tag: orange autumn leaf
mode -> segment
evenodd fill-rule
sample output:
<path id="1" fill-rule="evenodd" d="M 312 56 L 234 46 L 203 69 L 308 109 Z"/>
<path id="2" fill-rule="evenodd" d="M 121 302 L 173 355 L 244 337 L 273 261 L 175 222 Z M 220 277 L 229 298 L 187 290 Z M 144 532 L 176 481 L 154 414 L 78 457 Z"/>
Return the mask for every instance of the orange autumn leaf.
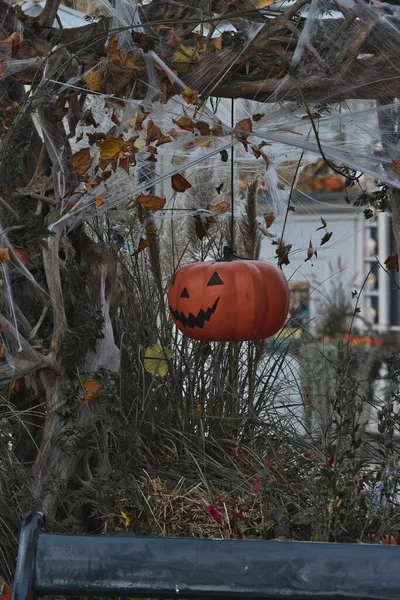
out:
<path id="1" fill-rule="evenodd" d="M 214 45 L 217 50 L 220 51 L 223 49 L 223 37 L 221 34 L 219 37 L 214 40 Z"/>
<path id="2" fill-rule="evenodd" d="M 396 159 L 392 159 L 392 167 L 394 172 L 399 173 L 400 173 L 400 158 L 394 158 Z"/>
<path id="3" fill-rule="evenodd" d="M 106 52 L 107 56 L 109 56 L 115 61 L 121 63 L 123 63 L 123 57 L 121 52 L 118 48 L 118 39 L 114 37 L 113 37 L 109 39 Z"/>
<path id="4" fill-rule="evenodd" d="M 95 92 L 101 92 L 101 86 L 103 77 L 101 69 L 96 70 L 92 70 L 85 73 L 84 78 L 85 81 L 89 90 Z"/>
<path id="5" fill-rule="evenodd" d="M 0 247 L 0 264 L 6 262 L 10 260 L 10 253 L 9 248 L 4 247 Z"/>
<path id="6" fill-rule="evenodd" d="M 8 38 L 4 40 L 4 43 L 10 45 L 10 57 L 13 58 L 15 57 L 19 49 L 22 47 L 20 35 L 18 33 L 14 32 Z"/>
<path id="7" fill-rule="evenodd" d="M 0 577 L 0 600 L 11 600 L 12 596 L 12 591 L 7 585 L 4 580 Z"/>
<path id="8" fill-rule="evenodd" d="M 141 252 L 147 247 L 151 244 L 150 243 L 148 239 L 146 239 L 142 238 L 139 243 L 137 248 L 135 254 L 137 254 Z"/>
<path id="9" fill-rule="evenodd" d="M 92 159 L 90 153 L 90 148 L 88 147 L 80 150 L 75 153 L 71 156 L 71 163 L 76 174 L 81 176 L 85 174 L 89 169 L 92 163 Z"/>
<path id="10" fill-rule="evenodd" d="M 101 206 L 105 203 L 104 195 L 101 195 L 97 197 L 95 201 L 95 204 L 97 208 Z"/>
<path id="11" fill-rule="evenodd" d="M 183 98 L 186 103 L 191 104 L 195 104 L 197 100 L 198 94 L 199 92 L 188 87 L 184 90 L 183 94 Z"/>
<path id="12" fill-rule="evenodd" d="M 85 402 L 89 402 L 95 399 L 97 395 L 98 390 L 101 388 L 101 382 L 94 378 L 90 378 L 86 380 L 85 380 L 83 384 L 84 390 L 85 388 L 85 395 L 82 401 Z"/>
<path id="13" fill-rule="evenodd" d="M 216 204 L 209 204 L 207 207 L 208 210 L 212 212 L 219 213 L 224 213 L 229 211 L 231 206 L 230 202 L 226 201 L 222 201 Z"/>
<path id="14" fill-rule="evenodd" d="M 171 180 L 171 184 L 173 189 L 178 192 L 183 192 L 192 187 L 190 183 L 181 175 L 180 174 L 176 174 L 172 176 Z"/>
<path id="15" fill-rule="evenodd" d="M 269 158 L 267 154 L 258 146 L 252 146 L 252 151 L 256 158 L 262 157 L 264 159 L 267 169 L 269 165 Z"/>
<path id="16" fill-rule="evenodd" d="M 26 266 L 30 265 L 31 263 L 29 256 L 26 249 L 22 246 L 14 246 L 14 250 L 20 261 Z"/>
<path id="17" fill-rule="evenodd" d="M 148 210 L 152 211 L 156 211 L 161 209 L 165 206 L 166 199 L 152 194 L 140 194 L 138 197 L 138 201 L 141 206 Z"/>
<path id="18" fill-rule="evenodd" d="M 268 212 L 270 213 L 265 213 L 264 216 L 265 224 L 267 229 L 271 227 L 274 222 L 276 218 L 274 213 L 272 212 Z"/>

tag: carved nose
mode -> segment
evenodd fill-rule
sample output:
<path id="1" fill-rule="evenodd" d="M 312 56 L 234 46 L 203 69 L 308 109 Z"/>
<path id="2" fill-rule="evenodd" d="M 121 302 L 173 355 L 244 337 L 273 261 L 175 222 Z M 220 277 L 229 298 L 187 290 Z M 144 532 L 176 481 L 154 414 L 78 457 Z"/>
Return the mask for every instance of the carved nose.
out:
<path id="1" fill-rule="evenodd" d="M 185 287 L 182 292 L 180 296 L 182 298 L 189 298 L 189 295 L 187 290 L 186 287 Z"/>

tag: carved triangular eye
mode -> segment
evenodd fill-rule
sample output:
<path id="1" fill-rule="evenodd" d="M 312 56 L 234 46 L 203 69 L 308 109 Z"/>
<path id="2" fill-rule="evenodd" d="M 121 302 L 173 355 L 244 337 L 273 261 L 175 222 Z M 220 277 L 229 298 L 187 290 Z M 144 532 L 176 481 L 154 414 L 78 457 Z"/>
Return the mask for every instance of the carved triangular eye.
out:
<path id="1" fill-rule="evenodd" d="M 182 298 L 189 298 L 189 295 L 187 290 L 186 287 L 185 287 L 182 292 L 180 296 Z"/>
<path id="2" fill-rule="evenodd" d="M 223 285 L 223 282 L 217 272 L 214 272 L 212 276 L 210 278 L 207 284 L 207 288 L 209 286 L 219 285 Z"/>

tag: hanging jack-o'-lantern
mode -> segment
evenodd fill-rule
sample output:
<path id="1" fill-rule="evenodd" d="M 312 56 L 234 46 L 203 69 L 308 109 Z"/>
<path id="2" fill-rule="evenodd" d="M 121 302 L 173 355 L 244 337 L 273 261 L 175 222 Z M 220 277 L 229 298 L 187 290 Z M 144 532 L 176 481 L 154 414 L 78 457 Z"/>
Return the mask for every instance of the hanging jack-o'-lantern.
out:
<path id="1" fill-rule="evenodd" d="M 168 296 L 170 313 L 178 329 L 187 337 L 198 340 L 219 341 L 237 341 L 266 339 L 274 334 L 283 326 L 289 310 L 289 290 L 287 281 L 281 270 L 272 264 L 257 260 L 235 258 L 227 248 L 222 261 L 209 261 L 190 264 L 183 267 L 177 272 L 170 285 Z"/>

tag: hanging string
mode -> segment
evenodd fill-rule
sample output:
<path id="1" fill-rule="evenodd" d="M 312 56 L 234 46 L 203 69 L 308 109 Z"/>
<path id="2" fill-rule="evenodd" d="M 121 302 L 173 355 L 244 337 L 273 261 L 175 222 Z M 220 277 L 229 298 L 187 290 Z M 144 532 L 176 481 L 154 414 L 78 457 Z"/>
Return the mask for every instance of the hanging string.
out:
<path id="1" fill-rule="evenodd" d="M 232 143 L 231 150 L 231 233 L 231 249 L 234 253 L 234 144 Z M 233 134 L 234 125 L 234 100 L 232 97 L 231 104 L 231 116 L 232 138 L 233 143 L 233 139 L 234 133 Z"/>

